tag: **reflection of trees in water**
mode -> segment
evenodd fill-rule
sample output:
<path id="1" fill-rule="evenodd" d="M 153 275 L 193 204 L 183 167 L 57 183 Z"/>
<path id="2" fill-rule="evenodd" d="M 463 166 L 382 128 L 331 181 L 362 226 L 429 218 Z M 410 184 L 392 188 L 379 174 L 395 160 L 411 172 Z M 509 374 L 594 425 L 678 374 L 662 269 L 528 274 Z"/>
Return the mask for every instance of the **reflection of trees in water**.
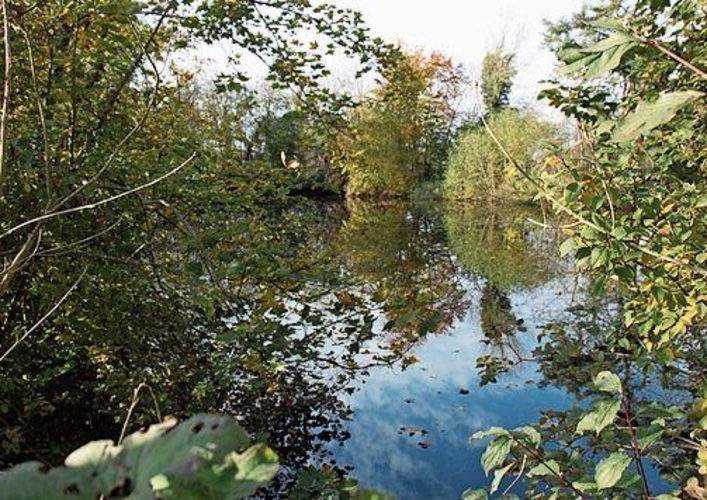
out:
<path id="1" fill-rule="evenodd" d="M 527 223 L 528 218 L 543 219 L 540 210 L 523 206 L 447 205 L 445 214 L 449 243 L 458 264 L 472 281 L 481 280 L 479 307 L 484 343 L 490 347 L 490 353 L 479 359 L 478 366 L 484 370 L 484 382 L 496 379 L 496 374 L 506 371 L 526 357 L 516 336 L 519 331 L 523 331 L 523 321 L 513 313 L 509 293 L 533 289 L 545 284 L 557 275 L 558 269 L 553 233 Z"/>
<path id="2" fill-rule="evenodd" d="M 143 382 L 149 383 L 163 416 L 167 414 L 182 418 L 192 413 L 227 411 L 244 423 L 248 430 L 271 441 L 288 467 L 296 468 L 314 457 L 324 458 L 322 442 L 346 438 L 340 427 L 350 411 L 339 395 L 350 388 L 355 371 L 333 372 L 324 347 L 331 333 L 347 329 L 355 333 L 337 336 L 338 349 L 331 359 L 345 366 L 359 335 L 366 335 L 368 318 L 349 307 L 350 319 L 331 327 L 327 310 L 299 311 L 309 326 L 305 343 L 301 325 L 288 323 L 290 304 L 314 304 L 325 288 L 339 280 L 326 243 L 340 222 L 335 210 L 314 211 L 309 205 L 278 212 L 243 215 L 232 221 L 233 227 L 219 228 L 220 241 L 213 241 L 213 232 L 205 231 L 206 242 L 167 242 L 163 248 L 155 247 L 157 265 L 163 266 L 161 289 L 149 286 L 152 277 L 123 262 L 97 262 L 89 274 L 101 282 L 99 287 L 85 280 L 86 289 L 70 298 L 63 313 L 50 319 L 36 335 L 13 353 L 12 363 L 0 365 L 0 419 L 4 432 L 0 439 L 3 466 L 30 459 L 56 464 L 72 450 L 91 439 L 117 439 L 133 389 Z M 202 268 L 188 269 L 176 268 L 170 256 L 177 248 L 190 253 L 196 246 L 209 255 L 218 286 L 210 286 Z M 131 418 L 131 430 L 157 420 L 154 402 L 145 391 Z M 73 276 L 68 262 L 60 270 L 54 262 L 53 275 Z M 24 307 L 31 307 L 34 301 L 24 297 Z M 47 309 L 37 300 L 38 312 Z M 226 317 L 239 319 L 224 323 Z"/>
<path id="3" fill-rule="evenodd" d="M 381 309 L 388 322 L 386 327 L 393 352 L 406 349 L 429 334 L 443 332 L 458 318 L 466 312 L 468 305 L 447 247 L 444 228 L 438 215 L 407 203 L 399 203 L 384 205 L 353 201 L 348 204 L 350 215 L 342 229 L 337 244 L 344 267 L 353 278 L 366 286 L 368 292 Z"/>
<path id="4" fill-rule="evenodd" d="M 151 278 L 122 263 L 99 262 L 90 274 L 102 282 L 92 293 L 79 293 L 67 303 L 67 313 L 50 320 L 34 342 L 25 344 L 13 354 L 13 363 L 0 366 L 0 419 L 6 432 L 2 440 L 4 466 L 30 458 L 55 463 L 78 445 L 93 439 L 117 438 L 134 387 L 146 381 L 154 392 L 162 413 L 181 417 L 198 412 L 226 411 L 240 420 L 250 432 L 268 440 L 280 454 L 288 474 L 283 474 L 281 488 L 288 487 L 297 469 L 306 464 L 329 462 L 325 443 L 346 440 L 344 425 L 351 412 L 342 395 L 354 390 L 356 377 L 365 376 L 364 355 L 376 362 L 396 362 L 429 333 L 441 332 L 469 309 L 466 294 L 457 274 L 462 259 L 450 256 L 442 216 L 403 203 L 383 207 L 357 203 L 349 207 L 349 219 L 341 225 L 342 212 L 335 207 L 305 207 L 240 215 L 232 220 L 233 227 L 205 233 L 205 241 L 184 243 L 183 252 L 207 252 L 218 287 L 209 287 L 202 268 L 173 268 L 174 277 L 163 271 L 161 289 L 145 286 Z M 505 295 L 512 287 L 489 283 L 484 316 L 489 339 L 508 337 L 514 318 Z M 133 412 L 132 429 L 156 421 L 152 399 L 145 395 Z M 175 265 L 169 256 L 184 242 L 168 241 L 164 248 L 156 248 L 157 264 L 166 270 Z M 487 224 L 486 240 L 497 246 L 499 223 Z M 519 245 L 508 231 L 501 241 Z M 379 310 L 386 317 L 386 326 L 375 317 Z M 59 270 L 69 278 L 72 270 Z"/>
<path id="5" fill-rule="evenodd" d="M 448 205 L 444 208 L 450 248 L 461 268 L 472 276 L 485 279 L 504 292 L 532 289 L 541 286 L 556 276 L 559 269 L 553 232 L 532 225 L 527 219 L 543 220 L 543 214 L 539 209 L 525 206 Z"/>
<path id="6" fill-rule="evenodd" d="M 48 322 L 39 342 L 23 346 L 15 352 L 14 363 L 2 366 L 3 383 L 0 387 L 0 421 L 4 424 L 3 466 L 28 458 L 55 463 L 84 441 L 117 437 L 134 388 L 144 381 L 150 385 L 161 411 L 181 418 L 193 413 L 225 411 L 236 417 L 252 434 L 267 440 L 282 457 L 285 468 L 275 494 L 290 487 L 297 470 L 305 465 L 330 463 L 326 443 L 348 439 L 343 427 L 352 412 L 342 396 L 355 390 L 355 378 L 366 374 L 362 356 L 375 363 L 398 362 L 413 344 L 429 333 L 441 331 L 467 309 L 445 241 L 444 227 L 437 218 L 406 206 L 353 207 L 347 223 L 341 228 L 341 211 L 335 208 L 306 206 L 283 210 L 258 211 L 233 217 L 230 227 L 204 232 L 204 241 L 170 242 L 155 248 L 156 264 L 170 270 L 172 251 L 206 253 L 218 288 L 204 278 L 204 267 L 173 268 L 174 276 L 162 274 L 164 292 L 145 285 L 151 278 L 119 263 L 101 263 L 101 293 L 77 295 L 67 306 L 85 311 L 81 316 L 60 317 Z M 153 402 L 146 392 L 133 413 L 130 430 L 157 420 Z M 375 316 L 379 307 L 389 321 L 384 329 Z M 111 283 L 133 283 L 129 290 L 112 287 Z M 24 380 L 28 373 L 43 380 Z"/>
<path id="7" fill-rule="evenodd" d="M 511 302 L 507 294 L 503 292 L 488 281 L 482 288 L 480 303 L 481 330 L 484 336 L 484 342 L 492 348 L 492 355 L 502 360 L 512 360 L 519 361 L 523 358 L 520 344 L 516 337 L 516 333 L 523 330 L 523 320 L 516 317 L 512 310 Z"/>

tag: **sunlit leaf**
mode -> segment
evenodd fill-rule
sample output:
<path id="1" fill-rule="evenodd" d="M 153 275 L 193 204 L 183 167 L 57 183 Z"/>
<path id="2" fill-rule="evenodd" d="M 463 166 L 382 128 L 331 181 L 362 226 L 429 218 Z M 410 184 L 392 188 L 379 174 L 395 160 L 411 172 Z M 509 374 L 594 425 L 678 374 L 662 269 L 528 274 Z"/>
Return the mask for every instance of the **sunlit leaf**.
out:
<path id="1" fill-rule="evenodd" d="M 526 475 L 529 477 L 548 476 L 556 476 L 561 473 L 561 468 L 559 464 L 554 460 L 550 459 L 534 467 L 528 471 Z"/>
<path id="2" fill-rule="evenodd" d="M 463 500 L 488 500 L 488 494 L 486 490 L 480 489 L 468 489 L 463 492 L 462 497 Z"/>
<path id="3" fill-rule="evenodd" d="M 481 459 L 482 468 L 488 476 L 490 471 L 502 465 L 510 452 L 512 447 L 512 440 L 506 436 L 501 436 L 490 442 Z"/>
<path id="4" fill-rule="evenodd" d="M 603 371 L 598 374 L 594 379 L 593 383 L 596 388 L 603 392 L 607 392 L 613 394 L 620 394 L 622 389 L 622 385 L 620 380 L 618 376 L 608 371 Z"/>
<path id="5" fill-rule="evenodd" d="M 576 433 L 581 434 L 588 432 L 594 432 L 598 435 L 602 430 L 613 423 L 616 419 L 621 405 L 620 401 L 600 401 L 595 406 L 592 411 L 586 414 L 580 421 L 577 426 Z"/>
<path id="6" fill-rule="evenodd" d="M 630 464 L 632 459 L 624 453 L 613 453 L 604 459 L 597 465 L 595 473 L 595 480 L 597 485 L 600 490 L 613 487 L 621 478 L 624 472 Z"/>
<path id="7" fill-rule="evenodd" d="M 497 469 L 494 473 L 494 478 L 491 484 L 490 493 L 495 493 L 498 489 L 503 479 L 508 472 L 512 469 L 515 464 L 511 463 L 500 469 Z"/>
<path id="8" fill-rule="evenodd" d="M 136 498 L 151 498 L 155 495 L 193 498 L 197 492 L 204 498 L 245 497 L 253 494 L 257 488 L 266 484 L 277 474 L 279 467 L 275 453 L 263 445 L 250 446 L 250 439 L 231 417 L 200 415 L 178 424 L 173 419 L 127 437 L 121 446 L 108 441 L 91 442 L 68 456 L 65 465 L 46 472 L 41 464 L 34 462 L 21 464 L 0 477 L 0 490 L 14 499 L 55 498 L 71 498 L 77 495 L 83 498 L 95 498 L 112 495 L 117 491 L 126 491 Z"/>
<path id="9" fill-rule="evenodd" d="M 640 103 L 635 110 L 622 119 L 614 130 L 612 140 L 618 142 L 629 141 L 649 132 L 655 128 L 670 121 L 678 111 L 697 99 L 703 97 L 704 93 L 697 91 L 689 90 L 662 94 L 657 101 Z"/>

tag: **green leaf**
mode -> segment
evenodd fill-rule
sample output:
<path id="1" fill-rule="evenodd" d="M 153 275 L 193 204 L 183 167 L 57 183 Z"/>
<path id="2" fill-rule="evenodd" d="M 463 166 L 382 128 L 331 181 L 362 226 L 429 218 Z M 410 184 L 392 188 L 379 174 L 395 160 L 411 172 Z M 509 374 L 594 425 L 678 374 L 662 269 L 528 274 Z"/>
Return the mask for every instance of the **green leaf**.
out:
<path id="1" fill-rule="evenodd" d="M 601 29 L 606 29 L 614 31 L 621 32 L 625 33 L 625 28 L 619 19 L 611 18 L 604 17 L 595 20 L 590 23 L 593 27 Z"/>
<path id="2" fill-rule="evenodd" d="M 617 32 L 594 45 L 580 50 L 585 56 L 574 61 L 559 70 L 560 75 L 570 75 L 583 72 L 585 78 L 589 79 L 596 78 L 613 70 L 620 64 L 625 54 L 638 45 L 637 39 L 625 32 Z"/>
<path id="3" fill-rule="evenodd" d="M 560 247 L 560 253 L 563 257 L 574 251 L 575 247 L 575 242 L 573 237 L 570 237 L 563 242 Z"/>
<path id="4" fill-rule="evenodd" d="M 541 441 L 541 436 L 539 432 L 534 428 L 529 426 L 518 428 L 513 431 L 514 434 L 517 439 L 526 441 L 526 442 L 534 447 L 538 447 Z"/>
<path id="5" fill-rule="evenodd" d="M 511 450 L 512 445 L 512 441 L 509 436 L 501 436 L 490 442 L 481 459 L 482 466 L 487 476 L 490 471 L 502 465 Z"/>
<path id="6" fill-rule="evenodd" d="M 670 121 L 678 111 L 693 101 L 703 96 L 702 92 L 690 90 L 663 94 L 654 102 L 641 102 L 636 109 L 621 120 L 613 132 L 612 140 L 616 142 L 628 141 L 636 138 L 641 135 L 649 132 L 655 128 Z"/>
<path id="7" fill-rule="evenodd" d="M 625 54 L 630 50 L 639 44 L 632 42 L 615 46 L 603 52 L 599 58 L 587 65 L 584 77 L 587 79 L 591 79 L 596 78 L 612 71 L 619 66 Z"/>
<path id="8" fill-rule="evenodd" d="M 613 487 L 621 478 L 623 474 L 630 464 L 632 459 L 624 453 L 623 452 L 613 453 L 601 461 L 597 466 L 595 472 L 595 480 L 597 485 L 600 490 Z"/>
<path id="9" fill-rule="evenodd" d="M 502 480 L 508 472 L 515 464 L 512 463 L 500 469 L 497 469 L 494 473 L 494 478 L 491 485 L 490 489 L 490 493 L 495 493 L 498 489 Z"/>
<path id="10" fill-rule="evenodd" d="M 602 371 L 595 377 L 593 382 L 595 387 L 601 391 L 613 394 L 620 394 L 622 390 L 621 382 L 618 376 L 608 371 Z"/>
<path id="11" fill-rule="evenodd" d="M 605 265 L 609 260 L 609 252 L 607 248 L 601 247 L 597 247 L 592 250 L 589 263 L 590 267 L 595 268 Z"/>
<path id="12" fill-rule="evenodd" d="M 594 432 L 598 435 L 602 430 L 613 423 L 617 417 L 620 406 L 620 401 L 601 401 L 597 403 L 592 411 L 584 416 L 577 425 L 576 434 L 583 434 L 586 432 Z"/>
<path id="13" fill-rule="evenodd" d="M 592 482 L 575 482 L 571 485 L 578 490 L 584 493 L 595 492 L 598 490 L 597 485 L 596 483 Z"/>
<path id="14" fill-rule="evenodd" d="M 468 489 L 463 492 L 462 497 L 463 500 L 488 500 L 488 494 L 485 490 L 481 489 L 471 490 L 473 489 Z"/>
<path id="15" fill-rule="evenodd" d="M 492 427 L 487 430 L 483 431 L 479 431 L 475 433 L 471 436 L 470 440 L 476 440 L 483 439 L 487 437 L 495 437 L 508 436 L 511 434 L 507 430 L 499 427 Z"/>
<path id="16" fill-rule="evenodd" d="M 118 447 L 109 441 L 92 442 L 72 453 L 65 461 L 65 465 L 46 472 L 42 470 L 42 465 L 35 462 L 21 464 L 0 477 L 0 491 L 15 499 L 52 498 L 95 498 L 111 496 L 111 492 L 128 490 L 132 498 L 154 498 L 156 494 L 178 498 L 240 498 L 254 494 L 257 488 L 266 484 L 275 476 L 279 468 L 276 454 L 262 444 L 249 448 L 250 441 L 247 435 L 231 417 L 198 415 L 178 425 L 174 419 L 129 436 Z"/>
<path id="17" fill-rule="evenodd" d="M 382 493 L 375 490 L 365 489 L 363 490 L 357 490 L 352 497 L 356 500 L 394 500 L 395 498 L 394 496 Z"/>
<path id="18" fill-rule="evenodd" d="M 609 50 L 617 47 L 641 41 L 623 30 L 612 34 L 606 38 L 587 48 L 581 50 L 582 52 L 589 53 L 604 53 Z"/>
<path id="19" fill-rule="evenodd" d="M 554 460 L 548 460 L 536 466 L 529 470 L 526 475 L 529 477 L 547 476 L 551 476 L 556 477 L 561 471 L 560 465 Z"/>
<path id="20" fill-rule="evenodd" d="M 659 441 L 665 434 L 665 429 L 661 426 L 656 425 L 652 425 L 647 428 L 643 428 L 638 430 L 637 435 L 638 444 L 641 449 L 645 449 L 650 446 Z"/>

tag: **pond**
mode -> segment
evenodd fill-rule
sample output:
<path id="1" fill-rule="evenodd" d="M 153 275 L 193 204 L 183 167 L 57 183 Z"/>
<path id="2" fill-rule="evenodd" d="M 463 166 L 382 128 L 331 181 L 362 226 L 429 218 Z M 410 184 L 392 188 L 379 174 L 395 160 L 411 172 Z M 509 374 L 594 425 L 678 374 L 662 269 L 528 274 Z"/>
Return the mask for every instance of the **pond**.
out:
<path id="1" fill-rule="evenodd" d="M 566 319 L 569 307 L 585 299 L 584 284 L 568 260 L 558 257 L 558 232 L 543 226 L 546 217 L 540 209 L 526 207 L 462 206 L 432 202 L 376 204 L 304 201 L 278 211 L 234 215 L 228 225 L 232 236 L 210 243 L 225 268 L 221 284 L 229 290 L 230 303 L 214 307 L 200 287 L 203 268 L 197 265 L 179 272 L 193 272 L 198 286 L 179 293 L 197 294 L 210 320 L 194 317 L 191 324 L 163 323 L 163 334 L 149 337 L 128 328 L 111 337 L 100 319 L 89 319 L 100 327 L 95 337 L 48 337 L 17 351 L 17 374 L 8 370 L 0 397 L 6 428 L 2 459 L 4 467 L 28 459 L 54 464 L 87 440 L 117 439 L 135 387 L 148 383 L 154 397 L 141 397 L 131 413 L 131 429 L 154 422 L 161 413 L 184 417 L 199 412 L 223 412 L 235 416 L 245 428 L 277 450 L 283 465 L 281 477 L 265 497 L 310 498 L 302 471 L 348 473 L 363 486 L 378 489 L 403 499 L 458 498 L 466 488 L 487 485 L 479 460 L 486 443 L 468 439 L 475 432 L 495 425 L 510 428 L 536 422 L 544 410 L 563 409 L 575 402 L 575 395 L 547 380 L 552 369 L 540 373 L 532 355 L 545 325 Z M 21 368 L 38 372 L 42 384 L 25 379 Z M 177 248 L 173 242 L 164 248 L 164 263 Z M 89 297 L 102 305 L 116 298 Z"/>
<path id="2" fill-rule="evenodd" d="M 399 280 L 413 283 L 448 287 L 443 293 L 457 296 L 457 307 L 451 309 L 454 318 L 445 320 L 441 329 L 422 338 L 408 351 L 415 363 L 408 366 L 378 367 L 356 382 L 356 391 L 345 398 L 353 413 L 345 428 L 351 437 L 343 443 L 329 448 L 340 465 L 352 466 L 352 475 L 363 484 L 407 499 L 460 498 L 465 488 L 487 484 L 479 462 L 486 443 L 468 441 L 473 432 L 495 426 L 511 428 L 538 421 L 542 410 L 563 409 L 573 400 L 561 388 L 539 387 L 535 364 L 526 362 L 498 377 L 498 383 L 480 386 L 481 376 L 476 363 L 492 354 L 510 361 L 528 360 L 542 326 L 565 316 L 568 308 L 580 295 L 577 276 L 556 251 L 556 232 L 533 225 L 528 219 L 542 219 L 542 212 L 518 208 L 448 206 L 436 211 L 424 207 L 351 205 L 351 216 L 344 231 L 345 249 L 350 272 L 361 275 L 373 291 L 398 285 Z M 444 265 L 445 275 L 440 277 L 439 267 Z"/>

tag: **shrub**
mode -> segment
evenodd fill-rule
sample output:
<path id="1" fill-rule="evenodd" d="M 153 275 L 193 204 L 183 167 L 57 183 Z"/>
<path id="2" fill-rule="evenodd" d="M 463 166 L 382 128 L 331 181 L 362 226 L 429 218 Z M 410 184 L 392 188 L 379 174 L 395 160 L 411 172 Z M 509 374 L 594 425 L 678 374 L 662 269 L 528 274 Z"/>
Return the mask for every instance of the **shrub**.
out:
<path id="1" fill-rule="evenodd" d="M 484 127 L 480 124 L 462 133 L 450 157 L 444 182 L 444 191 L 445 197 L 458 200 L 473 199 L 510 198 L 516 200 L 529 199 L 535 194 L 531 186 L 505 156 Z M 489 126 L 510 155 L 529 172 L 536 170 L 544 155 L 545 146 L 556 137 L 556 127 L 522 111 L 507 109 L 491 115 L 488 119 Z"/>

